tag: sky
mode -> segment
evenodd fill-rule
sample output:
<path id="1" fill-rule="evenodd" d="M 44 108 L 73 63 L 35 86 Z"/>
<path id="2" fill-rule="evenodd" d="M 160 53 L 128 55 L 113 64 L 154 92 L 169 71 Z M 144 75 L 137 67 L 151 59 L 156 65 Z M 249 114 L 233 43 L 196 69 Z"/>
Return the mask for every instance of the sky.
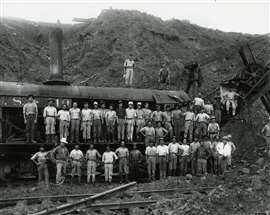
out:
<path id="1" fill-rule="evenodd" d="M 116 9 L 138 10 L 161 18 L 164 20 L 173 19 L 188 20 L 192 23 L 205 27 L 222 30 L 228 32 L 239 32 L 257 34 L 264 34 L 270 32 L 270 0 L 166 0 L 119 0 L 117 1 L 107 0 L 23 0 L 0 0 L 0 17 L 14 17 L 43 22 L 56 22 L 58 18 L 62 23 L 73 23 L 72 20 L 74 17 L 85 18 L 94 18 L 98 16 L 102 10 L 111 8 Z"/>

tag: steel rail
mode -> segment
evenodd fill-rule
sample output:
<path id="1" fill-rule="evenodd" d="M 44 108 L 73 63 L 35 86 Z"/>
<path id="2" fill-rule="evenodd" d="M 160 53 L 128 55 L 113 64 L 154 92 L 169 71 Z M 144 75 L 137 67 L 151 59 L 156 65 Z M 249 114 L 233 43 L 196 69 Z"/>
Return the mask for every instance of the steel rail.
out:
<path id="1" fill-rule="evenodd" d="M 85 208 L 92 204 L 94 200 L 100 199 L 119 192 L 122 192 L 136 185 L 136 182 L 132 182 L 109 190 L 107 191 L 102 192 L 86 198 L 81 199 L 72 203 L 65 204 L 58 206 L 55 208 L 44 210 L 31 214 L 33 215 L 60 215 L 72 212 L 72 211 Z"/>

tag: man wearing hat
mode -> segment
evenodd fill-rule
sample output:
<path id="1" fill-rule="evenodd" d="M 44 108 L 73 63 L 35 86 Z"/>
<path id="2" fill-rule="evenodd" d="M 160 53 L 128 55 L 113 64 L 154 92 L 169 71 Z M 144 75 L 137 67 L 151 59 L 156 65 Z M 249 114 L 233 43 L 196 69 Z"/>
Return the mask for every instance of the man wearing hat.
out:
<path id="1" fill-rule="evenodd" d="M 67 144 L 67 140 L 65 138 L 61 138 L 60 143 L 60 145 L 55 148 L 52 153 L 52 155 L 54 159 L 56 162 L 56 184 L 60 184 L 64 183 L 66 171 L 66 167 L 69 157 L 69 153 L 67 147 L 64 145 Z"/>
<path id="2" fill-rule="evenodd" d="M 101 134 L 102 132 L 101 139 L 104 141 L 102 142 L 106 142 L 108 137 L 108 132 L 107 134 L 108 126 L 106 122 L 106 114 L 108 110 L 106 107 L 106 105 L 104 101 L 101 101 L 101 106 L 100 110 L 101 114 Z"/>
<path id="3" fill-rule="evenodd" d="M 93 121 L 93 116 L 92 111 L 89 107 L 88 102 L 85 102 L 84 105 L 83 109 L 81 111 L 81 127 L 83 139 L 84 143 L 89 143 L 91 138 L 91 129 Z"/>
<path id="4" fill-rule="evenodd" d="M 71 129 L 71 133 L 70 138 L 71 143 L 75 142 L 78 143 L 79 143 L 79 134 L 80 128 L 81 112 L 79 107 L 78 109 L 78 104 L 77 102 L 73 102 L 73 105 L 71 109 L 70 110 Z"/>
<path id="5" fill-rule="evenodd" d="M 156 105 L 156 109 L 152 114 L 152 118 L 154 125 L 154 127 L 156 127 L 158 123 L 158 122 L 162 122 L 162 118 L 163 112 L 162 113 L 160 105 Z"/>
<path id="6" fill-rule="evenodd" d="M 149 103 L 147 101 L 144 105 L 144 109 L 143 107 L 142 109 L 144 113 L 143 118 L 144 116 L 145 124 L 147 121 L 151 121 L 152 113 L 152 112 L 149 107 Z"/>
<path id="7" fill-rule="evenodd" d="M 267 150 L 270 151 L 270 116 L 267 123 L 262 129 L 261 132 L 266 142 Z"/>
<path id="8" fill-rule="evenodd" d="M 207 134 L 208 122 L 210 118 L 208 114 L 205 113 L 204 109 L 202 109 L 201 108 L 200 113 L 197 114 L 195 119 L 196 123 L 196 134 L 200 137 L 198 138 L 202 138 L 206 136 Z"/>
<path id="9" fill-rule="evenodd" d="M 133 55 L 131 54 L 130 53 L 129 58 L 126 59 L 124 63 L 124 73 L 123 78 L 124 76 L 126 86 L 131 87 L 133 83 L 134 70 L 135 66 L 135 62 L 133 58 Z"/>
<path id="10" fill-rule="evenodd" d="M 157 149 L 154 145 L 154 141 L 150 140 L 149 144 L 146 148 L 145 153 L 147 165 L 148 177 L 148 181 L 155 180 L 156 165 L 157 155 Z"/>
<path id="11" fill-rule="evenodd" d="M 134 127 L 136 116 L 136 112 L 134 108 L 133 107 L 133 103 L 131 100 L 128 104 L 128 108 L 126 108 L 126 116 L 125 118 L 127 126 L 127 139 L 129 142 L 133 142 L 133 137 Z"/>
<path id="12" fill-rule="evenodd" d="M 33 95 L 29 95 L 27 98 L 28 100 L 26 104 L 24 104 L 23 109 L 24 122 L 26 126 L 26 139 L 27 143 L 31 143 L 35 142 L 34 139 L 35 125 L 37 122 L 38 110 L 37 105 L 34 101 L 34 97 Z"/>
<path id="13" fill-rule="evenodd" d="M 224 155 L 225 154 L 224 151 L 224 146 L 225 144 L 223 143 L 227 142 L 227 136 L 223 136 L 222 139 L 222 141 L 220 141 L 216 144 L 216 148 L 218 163 L 218 167 L 217 174 L 219 175 L 223 175 L 226 168 L 226 159 Z"/>
<path id="14" fill-rule="evenodd" d="M 67 108 L 67 106 L 68 105 L 64 104 L 62 105 L 62 109 L 58 111 L 59 127 L 59 131 L 60 139 L 64 137 L 65 138 L 69 137 L 68 136 L 69 130 L 70 118 L 70 114 Z"/>
<path id="15" fill-rule="evenodd" d="M 213 103 L 214 111 L 214 115 L 216 118 L 216 122 L 220 124 L 221 122 L 222 106 L 221 99 L 220 97 L 216 97 L 215 100 L 214 105 Z"/>
<path id="16" fill-rule="evenodd" d="M 165 145 L 164 140 L 165 139 L 161 138 L 160 137 L 159 144 L 157 147 L 157 154 L 158 158 L 159 168 L 160 179 L 164 179 L 166 178 L 167 164 L 169 153 L 168 147 L 169 146 Z"/>
<path id="17" fill-rule="evenodd" d="M 72 162 L 72 176 L 71 181 L 73 184 L 73 180 L 76 174 L 78 177 L 78 182 L 80 185 L 81 181 L 81 168 L 84 157 L 83 152 L 79 149 L 79 145 L 75 145 L 75 147 L 70 153 L 70 158 Z"/>
<path id="18" fill-rule="evenodd" d="M 49 100 L 48 98 L 48 106 L 45 107 L 43 113 L 43 114 L 45 125 L 46 142 L 48 143 L 55 142 L 55 127 L 57 115 L 57 110 L 54 106 L 54 99 L 50 98 Z"/>
<path id="19" fill-rule="evenodd" d="M 164 126 L 168 132 L 169 139 L 171 139 L 173 135 L 172 120 L 172 114 L 170 110 L 170 106 L 166 106 L 165 110 L 162 115 L 163 123 L 164 121 Z"/>
<path id="20" fill-rule="evenodd" d="M 121 101 L 117 102 L 119 103 L 117 110 L 116 108 L 117 120 L 117 136 L 119 143 L 120 141 L 125 139 L 125 119 L 126 111 L 124 107 L 123 106 L 123 102 Z"/>
<path id="21" fill-rule="evenodd" d="M 231 168 L 232 160 L 232 154 L 235 152 L 236 148 L 235 144 L 231 141 L 232 136 L 233 135 L 229 134 L 228 133 L 227 138 L 224 143 L 224 156 L 226 159 L 226 164 L 227 168 Z"/>
<path id="22" fill-rule="evenodd" d="M 100 141 L 101 129 L 101 113 L 98 107 L 98 102 L 95 101 L 93 104 L 94 105 L 94 109 L 92 110 L 93 118 L 93 134 L 94 142 L 98 142 Z"/>
<path id="23" fill-rule="evenodd" d="M 177 141 L 179 141 L 181 140 L 181 136 L 184 132 L 184 122 L 185 124 L 184 117 L 184 112 L 180 109 L 180 105 L 178 104 L 176 104 L 175 108 L 176 109 L 172 111 L 172 123 L 174 131 L 174 135 L 175 135 Z"/>
<path id="24" fill-rule="evenodd" d="M 144 111 L 142 109 L 142 103 L 140 102 L 137 103 L 136 116 L 136 133 L 137 141 L 140 141 L 141 140 L 140 135 L 140 130 L 144 127 L 145 123 L 144 116 Z"/>
<path id="25" fill-rule="evenodd" d="M 109 106 L 109 110 L 106 112 L 105 117 L 107 128 L 107 139 L 113 143 L 114 143 L 115 137 L 115 126 L 117 119 L 116 111 L 114 110 L 113 109 L 113 104 L 110 104 Z"/>
<path id="26" fill-rule="evenodd" d="M 210 123 L 209 123 L 207 131 L 208 131 L 208 134 L 211 140 L 216 139 L 214 138 L 218 138 L 220 130 L 219 124 L 217 123 L 215 119 L 216 119 L 215 116 L 212 116 L 211 119 Z"/>

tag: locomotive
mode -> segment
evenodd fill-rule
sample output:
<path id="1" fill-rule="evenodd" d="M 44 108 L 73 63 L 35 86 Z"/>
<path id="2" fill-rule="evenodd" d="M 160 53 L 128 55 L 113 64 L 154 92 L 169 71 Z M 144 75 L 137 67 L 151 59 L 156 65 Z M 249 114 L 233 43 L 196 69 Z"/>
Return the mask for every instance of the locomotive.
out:
<path id="1" fill-rule="evenodd" d="M 32 176 L 35 171 L 34 165 L 30 160 L 30 156 L 38 150 L 40 146 L 44 144 L 44 138 L 45 134 L 44 121 L 42 115 L 43 110 L 47 103 L 48 98 L 54 98 L 57 110 L 65 103 L 69 106 L 76 101 L 81 109 L 84 102 L 103 101 L 107 103 L 117 104 L 118 100 L 122 100 L 125 104 L 129 101 L 139 102 L 148 102 L 152 108 L 155 104 L 165 105 L 166 104 L 187 103 L 190 97 L 183 91 L 175 91 L 146 89 L 124 88 L 97 87 L 85 86 L 74 86 L 65 81 L 63 77 L 62 48 L 62 30 L 58 27 L 52 28 L 49 36 L 50 46 L 50 74 L 49 79 L 42 84 L 38 84 L 15 82 L 8 82 L 0 81 L 0 178 L 4 179 L 6 176 L 25 177 Z M 27 95 L 34 95 L 39 111 L 36 128 L 35 139 L 38 143 L 25 143 L 25 128 L 22 109 L 27 100 Z M 102 152 L 106 149 L 104 144 L 96 144 L 96 148 Z M 45 150 L 49 150 L 53 148 L 55 144 L 45 144 Z M 82 143 L 80 147 L 83 152 L 87 151 L 88 146 Z M 66 146 L 70 149 L 74 147 L 73 143 Z M 140 149 L 144 150 L 144 144 L 140 143 Z M 111 144 L 114 150 L 119 144 Z"/>

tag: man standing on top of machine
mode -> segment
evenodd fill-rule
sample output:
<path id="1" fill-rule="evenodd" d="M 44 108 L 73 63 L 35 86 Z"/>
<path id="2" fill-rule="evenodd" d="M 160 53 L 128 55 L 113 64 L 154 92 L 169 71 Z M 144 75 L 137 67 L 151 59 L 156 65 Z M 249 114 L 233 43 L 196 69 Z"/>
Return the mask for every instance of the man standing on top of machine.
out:
<path id="1" fill-rule="evenodd" d="M 127 130 L 127 139 L 129 143 L 133 142 L 134 123 L 136 118 L 136 112 L 134 108 L 133 107 L 133 103 L 134 102 L 130 101 L 128 103 L 128 108 L 126 108 L 126 116 L 125 120 L 126 118 Z"/>
<path id="2" fill-rule="evenodd" d="M 46 133 L 46 143 L 50 143 L 55 142 L 55 127 L 57 115 L 57 110 L 54 106 L 54 99 L 50 98 L 49 100 L 48 98 L 48 106 L 45 107 L 43 113 L 44 120 L 46 128 L 45 127 Z"/>
<path id="3" fill-rule="evenodd" d="M 70 110 L 71 127 L 71 135 L 70 142 L 73 143 L 75 137 L 75 142 L 78 143 L 79 143 L 79 138 L 80 124 L 81 112 L 76 101 L 75 103 L 74 101 L 73 106 Z"/>
<path id="4" fill-rule="evenodd" d="M 84 143 L 89 143 L 91 138 L 91 128 L 93 121 L 93 117 L 91 109 L 89 109 L 89 106 L 87 102 L 85 104 L 84 102 L 84 107 L 81 111 L 81 128 L 83 135 L 83 139 Z"/>
<path id="5" fill-rule="evenodd" d="M 129 58 L 126 59 L 124 63 L 124 74 L 123 76 L 125 80 L 125 85 L 129 87 L 132 87 L 134 74 L 135 62 L 133 58 L 133 55 L 131 54 L 129 54 Z"/>
<path id="6" fill-rule="evenodd" d="M 28 102 L 23 106 L 23 110 L 24 122 L 26 125 L 26 139 L 27 143 L 35 143 L 34 139 L 35 125 L 37 122 L 38 110 L 37 105 L 34 101 L 34 96 L 32 95 L 27 96 Z"/>
<path id="7" fill-rule="evenodd" d="M 139 102 L 137 103 L 136 116 L 136 139 L 137 141 L 141 141 L 141 139 L 140 130 L 144 127 L 145 123 L 144 116 L 144 112 L 141 107 L 142 107 L 142 106 L 141 102 Z"/>

